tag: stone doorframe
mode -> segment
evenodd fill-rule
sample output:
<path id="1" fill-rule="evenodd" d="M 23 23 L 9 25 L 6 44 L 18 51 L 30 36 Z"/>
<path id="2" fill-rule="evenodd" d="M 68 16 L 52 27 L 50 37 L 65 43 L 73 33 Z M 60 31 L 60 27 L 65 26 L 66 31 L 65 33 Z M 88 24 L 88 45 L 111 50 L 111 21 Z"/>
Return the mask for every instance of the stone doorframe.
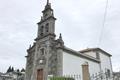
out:
<path id="1" fill-rule="evenodd" d="M 37 72 L 37 80 L 43 80 L 43 69 L 38 69 Z"/>

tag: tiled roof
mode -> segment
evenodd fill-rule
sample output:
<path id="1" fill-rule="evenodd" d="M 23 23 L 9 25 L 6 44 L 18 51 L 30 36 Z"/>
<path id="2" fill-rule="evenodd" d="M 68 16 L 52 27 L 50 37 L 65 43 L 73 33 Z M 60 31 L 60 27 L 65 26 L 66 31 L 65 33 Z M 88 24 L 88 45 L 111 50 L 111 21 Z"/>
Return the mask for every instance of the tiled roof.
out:
<path id="1" fill-rule="evenodd" d="M 109 56 L 113 56 L 102 49 L 100 48 L 88 48 L 80 51 L 79 52 L 83 53 L 93 51 L 100 51 L 105 54 Z"/>
<path id="2" fill-rule="evenodd" d="M 70 52 L 71 54 L 76 55 L 80 57 L 82 57 L 92 61 L 100 63 L 100 60 L 97 59 L 91 56 L 84 54 L 83 54 L 79 52 L 69 48 L 64 46 L 63 50 L 66 51 Z"/>

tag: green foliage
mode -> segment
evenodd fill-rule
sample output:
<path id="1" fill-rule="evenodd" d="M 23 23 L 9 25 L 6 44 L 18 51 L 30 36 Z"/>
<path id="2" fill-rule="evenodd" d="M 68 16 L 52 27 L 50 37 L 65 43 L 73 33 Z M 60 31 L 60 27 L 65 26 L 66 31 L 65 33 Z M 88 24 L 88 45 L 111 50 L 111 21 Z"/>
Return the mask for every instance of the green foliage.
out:
<path id="1" fill-rule="evenodd" d="M 12 72 L 14 72 L 14 67 L 9 66 L 8 70 L 7 68 L 7 73 Z"/>
<path id="2" fill-rule="evenodd" d="M 74 78 L 64 77 L 51 77 L 50 80 L 74 80 Z"/>
<path id="3" fill-rule="evenodd" d="M 9 66 L 8 70 L 7 68 L 7 73 L 12 72 L 11 66 Z"/>
<path id="4" fill-rule="evenodd" d="M 22 67 L 21 72 L 25 72 L 25 69 L 23 68 Z"/>
<path id="5" fill-rule="evenodd" d="M 13 68 L 12 66 L 11 71 L 14 72 L 14 67 Z"/>
<path id="6" fill-rule="evenodd" d="M 20 72 L 19 68 L 18 70 L 17 68 L 17 72 Z"/>

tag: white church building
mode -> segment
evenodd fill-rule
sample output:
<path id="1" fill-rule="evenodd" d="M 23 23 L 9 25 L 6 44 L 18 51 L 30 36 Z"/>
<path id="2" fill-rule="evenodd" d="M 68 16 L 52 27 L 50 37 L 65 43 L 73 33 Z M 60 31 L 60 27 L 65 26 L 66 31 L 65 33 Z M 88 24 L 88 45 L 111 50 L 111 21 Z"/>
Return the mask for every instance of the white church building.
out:
<path id="1" fill-rule="evenodd" d="M 38 22 L 38 30 L 37 37 L 35 40 L 34 44 L 32 46 L 31 45 L 27 51 L 28 53 L 26 57 L 26 69 L 25 80 L 47 80 L 48 76 L 56 76 L 75 75 L 80 75 L 80 77 L 81 79 L 78 80 L 86 80 L 83 78 L 87 78 L 93 76 L 97 76 L 97 74 L 108 73 L 109 73 L 108 76 L 109 77 L 113 76 L 111 75 L 113 71 L 112 70 L 111 55 L 103 50 L 99 48 L 90 48 L 79 51 L 76 51 L 67 47 L 64 44 L 64 40 L 63 42 L 62 37 L 61 33 L 58 39 L 56 39 L 55 30 L 55 24 L 56 18 L 54 17 L 54 13 L 50 3 L 49 4 L 49 0 L 47 0 L 47 3 L 44 10 L 42 11 L 43 15 L 41 18 L 40 22 Z"/>

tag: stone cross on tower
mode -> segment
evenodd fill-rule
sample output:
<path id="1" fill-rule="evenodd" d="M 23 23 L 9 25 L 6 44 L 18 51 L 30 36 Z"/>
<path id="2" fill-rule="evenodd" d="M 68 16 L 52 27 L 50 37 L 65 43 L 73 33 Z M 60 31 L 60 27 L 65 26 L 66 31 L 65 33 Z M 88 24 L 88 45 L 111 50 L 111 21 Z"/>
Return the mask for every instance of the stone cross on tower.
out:
<path id="1" fill-rule="evenodd" d="M 49 0 L 47 0 L 47 4 L 49 4 Z"/>

